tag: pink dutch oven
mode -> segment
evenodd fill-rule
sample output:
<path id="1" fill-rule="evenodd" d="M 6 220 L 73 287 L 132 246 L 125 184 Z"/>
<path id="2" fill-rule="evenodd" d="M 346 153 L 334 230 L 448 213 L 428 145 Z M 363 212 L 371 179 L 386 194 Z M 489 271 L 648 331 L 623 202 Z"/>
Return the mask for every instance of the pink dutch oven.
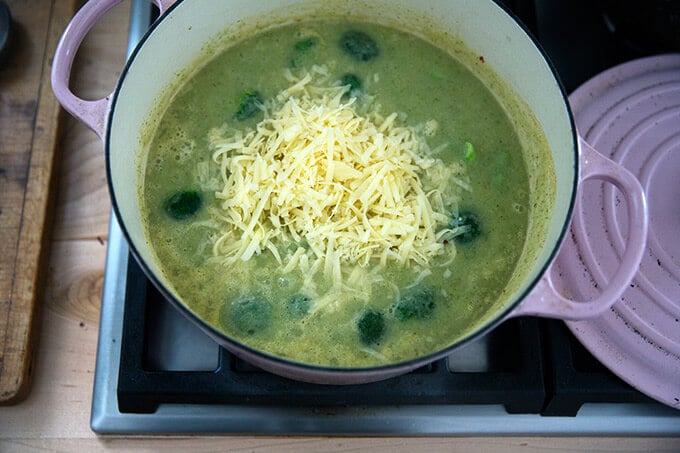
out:
<path id="1" fill-rule="evenodd" d="M 551 149 L 557 186 L 555 196 L 545 223 L 547 234 L 542 234 L 519 282 L 511 288 L 511 295 L 505 304 L 486 314 L 472 333 L 443 350 L 437 350 L 416 359 L 388 365 L 363 368 L 331 368 L 297 363 L 250 348 L 211 327 L 189 310 L 162 275 L 145 236 L 138 196 L 140 177 L 137 164 L 143 158 L 142 139 L 148 119 L 167 86 L 197 59 L 208 42 L 231 28 L 266 17 L 285 18 L 303 11 L 333 8 L 338 3 L 298 0 L 259 1 L 255 0 L 153 0 L 162 13 L 131 56 L 113 94 L 103 99 L 88 101 L 76 97 L 68 88 L 70 70 L 78 47 L 96 21 L 121 0 L 90 0 L 75 16 L 66 30 L 57 49 L 52 70 L 53 90 L 64 108 L 87 125 L 103 140 L 109 187 L 116 216 L 133 253 L 150 279 L 172 304 L 221 345 L 250 363 L 277 374 L 302 381 L 331 384 L 354 384 L 380 380 L 410 371 L 450 354 L 452 349 L 482 335 L 510 317 L 531 315 L 569 320 L 587 319 L 600 315 L 617 301 L 635 274 L 644 251 L 647 232 L 647 207 L 642 187 L 633 175 L 589 146 L 577 133 L 568 101 L 553 69 L 537 44 L 503 8 L 491 0 L 380 0 L 343 3 L 349 13 L 361 10 L 361 15 L 408 29 L 410 15 L 428 18 L 441 30 L 458 37 L 485 60 L 531 109 L 544 131 Z M 626 245 L 617 271 L 596 298 L 586 301 L 571 300 L 565 290 L 556 288 L 549 271 L 568 229 L 579 185 L 588 180 L 600 180 L 614 185 L 623 195 L 628 216 Z"/>

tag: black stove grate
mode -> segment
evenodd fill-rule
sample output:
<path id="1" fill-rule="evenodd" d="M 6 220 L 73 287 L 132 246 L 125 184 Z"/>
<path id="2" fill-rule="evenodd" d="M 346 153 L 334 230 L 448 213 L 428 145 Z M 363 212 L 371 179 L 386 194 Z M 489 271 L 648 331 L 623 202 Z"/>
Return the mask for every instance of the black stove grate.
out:
<path id="1" fill-rule="evenodd" d="M 459 404 L 501 404 L 510 413 L 574 416 L 583 403 L 590 402 L 650 402 L 648 398 L 621 381 L 601 365 L 582 347 L 561 322 L 526 318 L 510 319 L 488 334 L 486 344 L 488 364 L 483 371 L 456 371 L 446 358 L 405 375 L 370 384 L 339 386 L 309 384 L 276 376 L 249 365 L 222 348 L 217 348 L 216 368 L 208 370 L 162 370 L 148 358 L 155 355 L 148 337 L 159 317 L 154 314 L 167 302 L 146 278 L 135 260 L 130 256 L 128 267 L 120 367 L 117 392 L 119 410 L 123 413 L 152 413 L 162 404 L 224 404 L 310 406 L 329 408 L 344 406 L 376 407 L 381 406 Z"/>
<path id="2" fill-rule="evenodd" d="M 639 403 L 649 403 L 654 401 L 630 386 L 612 373 L 592 356 L 569 331 L 563 322 L 545 320 L 543 328 L 546 357 L 546 388 L 550 397 L 546 400 L 546 404 L 541 413 L 545 415 L 575 415 L 584 403 L 618 403 L 622 402 Z"/>
<path id="3" fill-rule="evenodd" d="M 249 365 L 222 348 L 217 349 L 218 356 L 216 369 L 202 371 L 184 370 L 161 370 L 147 358 L 154 355 L 149 350 L 148 334 L 158 317 L 149 315 L 159 309 L 159 305 L 168 303 L 145 277 L 132 256 L 129 261 L 118 387 L 118 403 L 120 412 L 143 413 L 155 412 L 159 404 L 254 404 L 331 407 L 336 406 L 371 406 L 429 404 L 503 404 L 509 413 L 540 413 L 545 399 L 543 363 L 538 320 L 532 319 L 519 319 L 508 321 L 492 332 L 488 339 L 489 362 L 488 371 L 454 371 L 445 358 L 407 374 L 384 381 L 367 384 L 343 386 L 308 384 L 276 376 Z"/>

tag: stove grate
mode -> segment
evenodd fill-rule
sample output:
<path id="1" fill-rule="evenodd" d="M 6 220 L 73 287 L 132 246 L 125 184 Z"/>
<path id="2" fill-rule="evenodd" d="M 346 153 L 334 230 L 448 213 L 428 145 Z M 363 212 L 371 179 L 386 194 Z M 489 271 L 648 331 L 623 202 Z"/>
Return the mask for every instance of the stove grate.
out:
<path id="1" fill-rule="evenodd" d="M 237 358 L 222 348 L 217 348 L 216 368 L 208 370 L 163 370 L 149 360 L 155 352 L 147 350 L 150 344 L 159 344 L 163 341 L 149 342 L 149 332 L 161 331 L 162 327 L 153 324 L 163 317 L 155 316 L 160 304 L 168 304 L 148 281 L 134 259 L 129 259 L 120 368 L 118 382 L 118 403 L 120 412 L 141 413 L 153 413 L 160 404 L 238 404 L 302 406 L 366 406 L 370 407 L 421 404 L 503 404 L 509 413 L 540 413 L 545 399 L 543 361 L 538 320 L 526 318 L 507 321 L 489 334 L 486 340 L 488 368 L 481 371 L 457 371 L 452 362 L 455 356 L 440 360 L 407 374 L 384 381 L 361 385 L 335 386 L 304 383 L 276 376 L 256 368 Z"/>

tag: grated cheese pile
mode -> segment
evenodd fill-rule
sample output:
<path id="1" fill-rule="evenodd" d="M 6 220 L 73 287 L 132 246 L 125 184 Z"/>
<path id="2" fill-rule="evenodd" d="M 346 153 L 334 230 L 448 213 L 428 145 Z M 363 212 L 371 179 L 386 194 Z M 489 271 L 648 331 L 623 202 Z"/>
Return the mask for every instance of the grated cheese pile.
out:
<path id="1" fill-rule="evenodd" d="M 347 98 L 348 87 L 330 85 L 325 67 L 315 67 L 301 78 L 286 72 L 287 79 L 292 85 L 262 106 L 264 117 L 251 131 L 229 130 L 225 127 L 211 132 L 210 141 L 214 160 L 220 169 L 223 187 L 215 194 L 221 207 L 217 218 L 222 225 L 213 249 L 214 254 L 228 264 L 248 260 L 254 255 L 270 251 L 286 272 L 298 269 L 307 277 L 323 272 L 337 288 L 350 273 L 352 267 L 391 263 L 428 267 L 433 257 L 446 253 L 456 253 L 452 244 L 445 246 L 451 209 L 455 209 L 459 187 L 466 184 L 458 178 L 462 171 L 459 165 L 447 165 L 432 156 L 424 137 L 437 129 L 434 120 L 420 127 L 399 126 L 399 114 L 380 115 L 375 108 L 360 109 L 356 98 Z"/>

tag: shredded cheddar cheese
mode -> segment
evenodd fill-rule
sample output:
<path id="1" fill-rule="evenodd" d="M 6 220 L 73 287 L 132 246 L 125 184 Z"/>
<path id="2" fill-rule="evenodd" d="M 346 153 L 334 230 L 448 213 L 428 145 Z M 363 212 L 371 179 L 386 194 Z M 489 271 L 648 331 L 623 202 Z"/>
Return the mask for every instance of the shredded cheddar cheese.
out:
<path id="1" fill-rule="evenodd" d="M 329 85 L 324 67 L 316 67 L 302 77 L 285 74 L 291 85 L 263 105 L 263 118 L 251 131 L 230 130 L 226 127 L 211 132 L 210 141 L 214 161 L 220 168 L 222 188 L 215 193 L 221 205 L 218 215 L 221 228 L 213 249 L 215 255 L 228 264 L 248 260 L 254 255 L 269 251 L 281 264 L 284 272 L 299 270 L 310 279 L 320 271 L 337 286 L 350 276 L 352 267 L 393 263 L 428 268 L 433 257 L 445 253 L 455 253 L 452 243 L 445 247 L 451 210 L 456 208 L 458 190 L 465 186 L 460 165 L 445 165 L 428 147 L 425 137 L 436 132 L 437 125 L 434 119 L 419 127 L 403 126 L 397 112 L 383 117 L 376 108 L 360 107 L 356 98 L 347 98 L 347 87 Z"/>

